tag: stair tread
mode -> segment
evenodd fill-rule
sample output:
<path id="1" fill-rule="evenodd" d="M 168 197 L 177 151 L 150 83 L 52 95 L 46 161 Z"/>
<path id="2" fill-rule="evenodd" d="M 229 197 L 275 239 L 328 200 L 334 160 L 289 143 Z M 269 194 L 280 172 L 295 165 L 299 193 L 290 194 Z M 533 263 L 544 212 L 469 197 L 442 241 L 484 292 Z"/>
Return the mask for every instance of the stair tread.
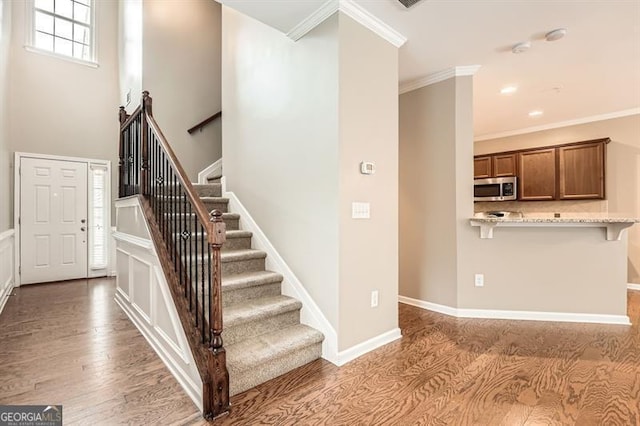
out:
<path id="1" fill-rule="evenodd" d="M 263 319 L 285 313 L 301 309 L 302 303 L 296 299 L 282 295 L 277 296 L 245 300 L 241 303 L 229 306 L 225 308 L 223 314 L 225 327 L 229 328 L 235 326 L 249 322 Z"/>
<path id="2" fill-rule="evenodd" d="M 238 230 L 227 230 L 226 233 L 226 238 L 228 239 L 241 238 L 248 238 L 252 237 L 252 232 L 250 231 Z M 191 236 L 201 237 L 204 234 L 201 232 L 192 231 Z M 182 233 L 180 232 L 175 232 L 174 235 L 180 235 L 181 237 Z"/>
<path id="3" fill-rule="evenodd" d="M 236 250 L 222 251 L 221 254 L 221 262 L 233 262 L 237 261 L 253 259 L 266 258 L 267 255 L 264 251 L 252 249 L 240 249 Z"/>
<path id="4" fill-rule="evenodd" d="M 204 201 L 208 201 L 225 202 L 225 203 L 229 201 L 229 198 L 227 197 L 207 196 L 201 196 L 200 198 L 204 203 Z"/>
<path id="5" fill-rule="evenodd" d="M 237 230 L 227 230 L 226 233 L 226 237 L 227 239 L 234 238 L 248 238 L 252 237 L 253 233 L 251 231 Z"/>
<path id="6" fill-rule="evenodd" d="M 267 362 L 279 358 L 288 353 L 316 344 L 320 343 L 324 340 L 324 336 L 318 331 L 301 323 L 287 328 L 246 340 L 237 343 L 226 347 L 229 371 L 236 374 L 262 365 Z"/>
<path id="7" fill-rule="evenodd" d="M 240 288 L 250 287 L 270 283 L 276 283 L 282 281 L 283 277 L 281 274 L 270 271 L 256 271 L 252 272 L 245 272 L 228 276 L 222 277 L 222 285 L 223 289 Z"/>
<path id="8" fill-rule="evenodd" d="M 237 213 L 231 213 L 223 212 L 222 215 L 223 219 L 239 219 L 240 215 Z M 168 212 L 164 213 L 165 217 L 167 215 L 181 216 L 185 215 L 189 216 L 193 216 L 197 213 L 191 212 L 193 213 L 181 213 Z"/>

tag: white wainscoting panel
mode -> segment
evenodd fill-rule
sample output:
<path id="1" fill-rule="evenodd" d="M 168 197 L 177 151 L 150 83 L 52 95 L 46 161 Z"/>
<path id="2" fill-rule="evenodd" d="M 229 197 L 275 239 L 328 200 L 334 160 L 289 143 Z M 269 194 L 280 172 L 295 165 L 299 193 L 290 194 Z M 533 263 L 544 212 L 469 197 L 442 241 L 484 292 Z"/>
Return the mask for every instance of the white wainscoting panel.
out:
<path id="1" fill-rule="evenodd" d="M 13 289 L 15 281 L 14 266 L 14 229 L 10 229 L 1 233 L 0 234 L 0 313 L 1 313 Z"/>
<path id="2" fill-rule="evenodd" d="M 113 237 L 116 243 L 116 263 L 115 267 L 117 283 L 116 301 L 140 331 L 199 409 L 202 410 L 202 382 L 171 295 L 170 290 L 146 225 L 142 223 L 143 229 L 136 230 L 136 235 L 121 232 L 117 225 Z M 143 214 L 137 198 L 116 201 L 117 218 L 137 210 L 129 208 L 137 205 L 138 214 Z M 148 238 L 140 238 L 144 234 Z"/>

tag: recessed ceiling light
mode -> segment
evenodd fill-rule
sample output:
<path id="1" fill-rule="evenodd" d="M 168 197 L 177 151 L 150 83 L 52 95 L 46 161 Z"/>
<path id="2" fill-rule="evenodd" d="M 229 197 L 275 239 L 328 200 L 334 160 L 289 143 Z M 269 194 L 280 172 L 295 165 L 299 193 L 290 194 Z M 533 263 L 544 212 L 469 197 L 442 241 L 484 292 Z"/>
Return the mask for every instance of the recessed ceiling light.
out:
<path id="1" fill-rule="evenodd" d="M 531 44 L 528 40 L 527 42 L 523 42 L 516 44 L 512 47 L 512 53 L 517 54 L 525 52 L 531 47 Z"/>
<path id="2" fill-rule="evenodd" d="M 500 93 L 504 95 L 509 95 L 514 93 L 518 90 L 517 86 L 513 85 L 503 87 L 500 91 Z"/>
<path id="3" fill-rule="evenodd" d="M 562 38 L 566 35 L 567 31 L 568 30 L 564 28 L 560 28 L 551 31 L 546 34 L 545 37 L 546 41 L 554 41 L 558 40 Z"/>
<path id="4" fill-rule="evenodd" d="M 530 114 L 527 114 L 531 117 L 537 117 L 543 115 L 543 111 L 541 110 L 534 110 L 528 113 Z"/>

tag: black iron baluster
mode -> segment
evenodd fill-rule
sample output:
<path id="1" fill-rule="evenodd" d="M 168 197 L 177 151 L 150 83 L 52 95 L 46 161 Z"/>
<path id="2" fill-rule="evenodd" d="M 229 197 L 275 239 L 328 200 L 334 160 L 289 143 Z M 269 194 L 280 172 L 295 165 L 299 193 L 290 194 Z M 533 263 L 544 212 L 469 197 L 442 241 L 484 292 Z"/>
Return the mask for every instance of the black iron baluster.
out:
<path id="1" fill-rule="evenodd" d="M 211 298 L 212 296 L 212 284 L 211 253 L 211 245 L 207 240 L 207 257 L 209 260 L 209 266 L 207 275 L 208 287 L 208 303 L 211 304 L 212 302 Z M 208 341 L 211 342 L 212 338 L 212 328 L 211 308 L 209 308 L 206 313 L 208 318 L 207 324 L 209 325 L 208 328 L 209 333 L 208 334 Z"/>
<path id="2" fill-rule="evenodd" d="M 170 188 L 171 208 L 170 234 L 171 238 L 170 240 L 171 244 L 169 248 L 173 253 L 174 269 L 175 271 L 177 265 L 176 254 L 175 250 L 177 233 L 176 232 L 176 225 L 175 223 L 177 206 L 176 201 L 177 188 L 175 182 L 175 176 L 173 172 L 171 174 L 171 179 L 172 183 Z"/>
<path id="3" fill-rule="evenodd" d="M 198 269 L 200 260 L 198 255 L 197 248 L 197 243 L 198 229 L 200 228 L 197 215 L 194 215 L 193 220 L 194 231 L 195 235 L 193 239 L 194 250 L 194 254 L 196 258 L 194 273 L 193 285 L 195 292 L 195 321 L 196 329 L 199 325 L 198 316 Z"/>
<path id="4" fill-rule="evenodd" d="M 167 241 L 169 237 L 169 226 L 168 219 L 171 213 L 171 206 L 169 203 L 168 190 L 168 186 L 170 183 L 169 177 L 171 173 L 171 168 L 165 153 L 165 171 L 166 169 L 165 176 L 166 179 L 165 184 L 165 190 L 166 194 L 165 199 L 165 208 L 166 206 L 165 215 L 164 231 L 165 233 L 165 241 Z"/>
<path id="5" fill-rule="evenodd" d="M 193 273 L 193 256 L 192 249 L 190 241 L 188 245 L 189 260 L 188 264 L 189 278 L 187 281 L 187 285 L 189 286 L 189 302 L 190 310 L 193 310 L 193 290 L 191 285 Z M 188 217 L 190 218 L 192 214 L 192 207 L 189 199 L 188 207 L 189 213 Z M 188 222 L 190 227 L 189 220 Z"/>
<path id="6" fill-rule="evenodd" d="M 208 256 L 206 257 L 204 246 L 204 241 L 207 237 L 204 226 L 201 223 L 200 249 L 200 252 L 203 258 L 202 268 L 201 273 L 201 299 L 202 303 L 201 318 L 201 331 L 202 343 L 205 344 L 205 330 L 206 326 L 205 319 L 206 302 L 205 295 L 205 276 L 206 270 L 205 268 L 209 267 L 209 260 Z"/>
<path id="7" fill-rule="evenodd" d="M 190 267 L 189 263 L 187 247 L 187 242 L 185 238 L 183 241 L 183 252 L 184 272 L 182 284 L 184 285 L 185 293 L 185 297 L 189 298 L 188 297 L 189 293 L 189 288 L 186 284 L 186 277 L 188 277 L 190 273 L 189 268 Z M 183 202 L 183 210 L 181 220 L 182 218 L 182 228 L 185 232 L 187 229 L 187 214 L 188 200 L 186 196 L 185 199 Z M 184 194 L 186 195 L 186 190 Z"/>

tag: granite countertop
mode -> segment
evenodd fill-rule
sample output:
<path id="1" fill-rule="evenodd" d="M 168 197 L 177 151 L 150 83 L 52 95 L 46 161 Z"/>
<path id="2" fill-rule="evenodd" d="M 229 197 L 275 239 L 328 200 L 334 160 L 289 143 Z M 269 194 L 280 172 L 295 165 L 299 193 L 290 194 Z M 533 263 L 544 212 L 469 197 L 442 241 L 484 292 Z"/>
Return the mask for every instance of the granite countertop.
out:
<path id="1" fill-rule="evenodd" d="M 492 223 L 604 223 L 640 223 L 640 218 L 616 217 L 558 217 L 531 217 L 525 216 L 523 217 L 473 217 L 470 219 L 477 222 Z"/>
<path id="2" fill-rule="evenodd" d="M 622 231 L 627 228 L 635 224 L 640 222 L 640 218 L 626 217 L 602 213 L 561 213 L 560 217 L 556 217 L 554 213 L 528 213 L 524 214 L 520 212 L 498 212 L 505 217 L 497 217 L 491 214 L 483 213 L 478 213 L 473 217 L 469 219 L 472 226 L 480 227 L 480 238 L 493 238 L 493 228 L 501 226 L 527 227 L 536 226 L 560 226 L 605 227 L 607 231 L 606 235 L 606 239 L 610 241 L 615 240 L 620 240 Z"/>

